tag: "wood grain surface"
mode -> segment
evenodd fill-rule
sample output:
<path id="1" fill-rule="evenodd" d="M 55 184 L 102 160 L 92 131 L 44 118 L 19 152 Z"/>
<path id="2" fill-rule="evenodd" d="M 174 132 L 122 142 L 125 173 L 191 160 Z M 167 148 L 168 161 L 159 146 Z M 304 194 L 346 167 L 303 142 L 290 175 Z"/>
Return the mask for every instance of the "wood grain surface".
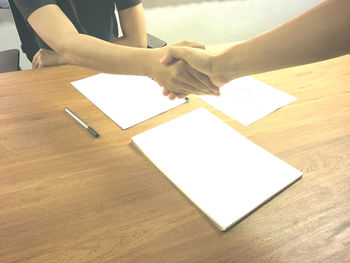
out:
<path id="1" fill-rule="evenodd" d="M 246 127 L 192 96 L 190 102 L 126 130 L 122 129 L 71 86 L 70 82 L 95 73 L 78 67 L 67 66 L 0 74 L 0 262 L 246 262 L 350 262 L 350 56 L 345 56 L 333 60 L 253 76 L 264 82 L 297 97 L 297 101 Z M 132 136 L 193 110 L 201 106 L 207 109 L 254 142 L 303 172 L 303 178 L 267 203 L 226 232 L 222 232 L 202 213 L 141 153 L 131 143 Z M 64 112 L 64 107 L 68 107 L 96 130 L 102 136 L 96 140 Z"/>

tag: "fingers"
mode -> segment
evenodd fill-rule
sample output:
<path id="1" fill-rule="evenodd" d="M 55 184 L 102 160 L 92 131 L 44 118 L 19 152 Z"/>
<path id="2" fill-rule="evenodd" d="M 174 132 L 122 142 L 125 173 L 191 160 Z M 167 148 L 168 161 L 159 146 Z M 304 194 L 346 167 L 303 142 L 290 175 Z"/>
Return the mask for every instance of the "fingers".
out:
<path id="1" fill-rule="evenodd" d="M 186 69 L 189 73 L 194 78 L 199 82 L 198 84 L 199 90 L 206 93 L 206 94 L 210 94 L 219 96 L 220 95 L 220 91 L 218 87 L 212 83 L 211 79 L 206 75 L 196 70 L 189 66 L 187 66 Z"/>
<path id="2" fill-rule="evenodd" d="M 171 92 L 168 96 L 168 98 L 172 100 L 173 98 L 176 99 L 174 98 L 183 99 L 188 95 L 180 93 L 175 93 Z"/>
<path id="3" fill-rule="evenodd" d="M 180 82 L 181 87 L 174 90 L 169 91 L 163 90 L 163 94 L 173 100 L 175 96 L 172 94 L 168 95 L 170 91 L 177 93 L 186 94 L 193 94 L 202 95 L 206 94 L 219 95 L 220 93 L 218 88 L 210 81 L 209 77 L 202 73 L 194 69 L 187 64 L 185 59 L 176 63 L 178 67 L 182 67 L 182 71 L 178 71 L 174 79 L 174 83 L 178 79 L 180 79 L 182 83 Z M 183 48 L 172 47 L 169 51 L 168 55 L 167 55 L 161 59 L 161 63 L 168 63 L 173 61 L 173 57 L 182 59 L 185 57 L 181 55 L 185 52 Z M 182 85 L 182 84 L 183 83 L 188 85 Z"/>
<path id="4" fill-rule="evenodd" d="M 175 60 L 173 56 L 170 54 L 169 53 L 165 54 L 160 60 L 160 63 L 163 64 L 169 64 Z"/>
<path id="5" fill-rule="evenodd" d="M 57 53 L 51 50 L 43 49 L 39 49 L 37 53 L 35 55 L 32 60 L 32 68 L 35 69 L 51 66 L 61 65 L 66 63 Z"/>
<path id="6" fill-rule="evenodd" d="M 182 60 L 195 70 L 207 76 L 208 78 L 200 77 L 201 82 L 202 82 L 206 85 L 212 84 L 208 77 L 213 74 L 213 58 L 209 54 L 202 50 L 198 49 L 194 49 L 189 47 L 184 47 L 172 46 L 167 49 L 165 54 L 160 60 L 160 64 L 164 64 L 168 65 L 175 60 Z M 216 88 L 211 85 L 211 89 L 218 92 L 217 88 Z"/>
<path id="7" fill-rule="evenodd" d="M 179 88 L 175 91 L 171 91 L 176 95 L 177 94 L 191 94 L 202 95 L 206 95 L 210 94 L 213 95 L 213 94 L 205 90 L 205 88 L 200 87 L 203 89 L 198 88 L 197 80 L 193 78 L 191 82 L 192 83 L 184 82 L 181 84 L 181 88 Z"/>
<path id="8" fill-rule="evenodd" d="M 176 98 L 176 94 L 174 93 L 170 93 L 168 96 L 169 100 L 175 100 Z"/>
<path id="9" fill-rule="evenodd" d="M 164 96 L 168 96 L 171 92 L 164 88 L 163 87 L 163 92 L 162 92 Z"/>
<path id="10" fill-rule="evenodd" d="M 181 95 L 178 96 L 185 97 L 181 94 L 185 94 L 207 95 L 207 94 L 214 95 L 219 95 L 220 93 L 218 87 L 215 86 L 206 75 L 197 71 L 189 66 L 185 61 L 179 61 L 171 66 L 164 67 L 164 69 L 168 69 L 170 74 L 171 75 L 164 79 L 159 84 L 167 89 L 163 90 L 163 96 L 169 96 L 170 92 L 175 93 Z M 172 94 L 170 97 L 171 98 L 175 97 Z"/>
<path id="11" fill-rule="evenodd" d="M 160 59 L 160 63 L 165 64 L 161 70 L 166 74 L 160 75 L 158 83 L 165 88 L 162 94 L 170 99 L 180 98 L 186 97 L 186 94 L 207 95 L 220 95 L 219 88 L 210 80 L 208 72 L 210 71 L 210 56 L 202 50 L 197 48 L 204 48 L 203 44 L 196 42 L 183 41 L 167 47 L 165 50 L 165 55 Z M 196 48 L 191 47 L 198 47 Z"/>
<path id="12" fill-rule="evenodd" d="M 169 101 L 170 100 L 173 100 L 177 98 L 179 99 L 183 99 L 187 96 L 185 94 L 170 92 L 168 96 Z"/>
<path id="13" fill-rule="evenodd" d="M 45 54 L 46 54 L 47 50 L 43 49 L 39 49 L 35 55 L 32 60 L 32 68 L 34 69 L 38 69 L 44 66 L 44 62 L 43 62 Z"/>
<path id="14" fill-rule="evenodd" d="M 205 45 L 201 43 L 193 41 L 184 40 L 173 44 L 172 44 L 167 47 L 167 53 L 161 58 L 160 63 L 164 64 L 168 64 L 174 61 L 174 58 L 183 59 L 185 54 L 183 52 L 181 55 L 181 51 L 186 51 L 182 49 L 185 47 L 196 48 L 205 50 Z"/>
<path id="15" fill-rule="evenodd" d="M 185 89 L 185 93 L 182 89 L 180 93 L 186 94 L 207 95 L 219 95 L 220 93 L 219 88 L 214 85 L 209 78 L 209 77 L 203 74 L 192 68 L 187 64 L 183 62 L 181 63 L 185 64 L 182 66 L 186 69 L 186 74 L 184 74 L 184 82 L 189 86 L 192 88 L 189 90 Z"/>
<path id="16" fill-rule="evenodd" d="M 177 46 L 179 47 L 183 46 L 190 47 L 194 48 L 205 49 L 205 45 L 199 42 L 191 41 L 187 40 L 183 40 L 183 41 L 178 42 L 171 45 L 169 47 L 173 46 Z"/>
<path id="17" fill-rule="evenodd" d="M 169 99 L 172 100 L 176 98 L 183 99 L 188 95 L 180 93 L 175 93 L 171 92 L 168 90 L 164 88 L 163 89 L 163 94 L 164 96 L 168 96 Z"/>
<path id="18" fill-rule="evenodd" d="M 32 60 L 32 69 L 37 69 L 38 67 L 38 58 L 40 54 L 40 50 L 38 50 L 38 51 L 34 56 Z"/>
<path id="19" fill-rule="evenodd" d="M 32 64 L 32 69 L 36 69 L 35 57 L 33 57 Z"/>
<path id="20" fill-rule="evenodd" d="M 178 93 L 173 93 L 175 94 L 177 98 L 182 99 L 184 99 L 187 95 L 186 94 Z"/>
<path id="21" fill-rule="evenodd" d="M 171 63 L 174 59 L 181 59 L 187 61 L 186 56 L 186 49 L 185 47 L 169 46 L 165 55 L 160 59 L 160 63 L 163 64 L 167 64 Z"/>

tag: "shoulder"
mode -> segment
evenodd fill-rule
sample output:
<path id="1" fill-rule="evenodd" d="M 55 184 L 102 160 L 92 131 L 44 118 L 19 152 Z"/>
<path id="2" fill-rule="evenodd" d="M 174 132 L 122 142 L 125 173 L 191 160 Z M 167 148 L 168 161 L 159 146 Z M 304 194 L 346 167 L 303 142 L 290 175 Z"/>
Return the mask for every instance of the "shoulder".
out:
<path id="1" fill-rule="evenodd" d="M 57 4 L 56 1 L 57 0 L 13 0 L 14 3 L 19 11 L 22 15 L 25 20 L 29 17 L 31 13 L 43 6 L 50 4 Z"/>
<path id="2" fill-rule="evenodd" d="M 129 8 L 137 5 L 141 3 L 143 1 L 139 0 L 114 0 L 116 4 L 118 11 L 122 11 L 121 10 Z"/>

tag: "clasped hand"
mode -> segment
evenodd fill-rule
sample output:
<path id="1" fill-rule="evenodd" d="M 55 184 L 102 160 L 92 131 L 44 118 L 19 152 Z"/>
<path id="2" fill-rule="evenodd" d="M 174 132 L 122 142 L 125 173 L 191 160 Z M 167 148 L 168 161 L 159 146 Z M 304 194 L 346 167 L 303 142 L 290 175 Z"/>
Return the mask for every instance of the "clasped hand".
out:
<path id="1" fill-rule="evenodd" d="M 189 42 L 187 41 L 185 46 L 183 42 L 168 46 L 163 57 L 160 59 L 160 63 L 168 66 L 175 64 L 186 69 L 187 74 L 191 75 L 193 81 L 189 85 L 185 85 L 180 92 L 173 90 L 168 86 L 163 86 L 163 95 L 172 100 L 176 98 L 182 98 L 189 94 L 206 95 L 204 94 L 215 95 L 220 95 L 219 88 L 230 80 L 221 74 L 216 73 L 216 69 L 214 66 L 214 56 L 204 50 L 204 46 L 194 42 Z"/>
<path id="2" fill-rule="evenodd" d="M 218 87 L 208 76 L 208 72 L 197 67 L 195 67 L 187 61 L 181 57 L 177 58 L 174 53 L 173 49 L 183 51 L 188 50 L 196 50 L 199 52 L 204 52 L 204 45 L 196 42 L 182 41 L 157 50 L 158 54 L 156 57 L 158 57 L 157 65 L 152 65 L 152 70 L 153 72 L 152 77 L 160 86 L 164 87 L 163 95 L 167 96 L 172 100 L 176 98 L 182 98 L 189 94 L 204 95 L 214 95 L 219 96 L 220 92 Z"/>

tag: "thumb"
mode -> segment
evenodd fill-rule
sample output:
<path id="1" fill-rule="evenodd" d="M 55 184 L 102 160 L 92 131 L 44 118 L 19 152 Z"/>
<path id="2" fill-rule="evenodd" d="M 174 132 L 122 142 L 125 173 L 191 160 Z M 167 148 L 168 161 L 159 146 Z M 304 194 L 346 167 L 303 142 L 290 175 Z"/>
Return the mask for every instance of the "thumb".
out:
<path id="1" fill-rule="evenodd" d="M 160 63 L 163 64 L 169 64 L 173 61 L 175 60 L 171 55 L 167 53 L 168 54 L 166 54 L 160 59 Z"/>
<path id="2" fill-rule="evenodd" d="M 165 55 L 160 59 L 160 63 L 163 64 L 169 64 L 176 59 L 180 59 L 185 60 L 184 47 L 178 47 L 170 46 L 167 51 Z"/>

